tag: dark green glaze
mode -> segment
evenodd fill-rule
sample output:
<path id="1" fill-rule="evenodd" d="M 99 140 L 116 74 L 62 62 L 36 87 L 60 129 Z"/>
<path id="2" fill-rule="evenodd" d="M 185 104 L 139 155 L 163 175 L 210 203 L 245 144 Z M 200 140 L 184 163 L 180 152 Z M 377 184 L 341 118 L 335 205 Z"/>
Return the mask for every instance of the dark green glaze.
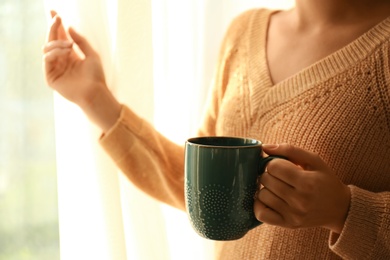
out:
<path id="1" fill-rule="evenodd" d="M 251 139 L 224 137 L 204 137 L 189 139 L 186 143 L 185 152 L 185 192 L 187 212 L 193 227 L 200 235 L 206 238 L 214 240 L 232 240 L 241 238 L 251 229 L 261 224 L 255 217 L 253 211 L 254 196 L 257 188 L 256 182 L 258 177 L 263 171 L 265 166 L 259 164 L 265 164 L 267 160 L 262 159 L 262 153 L 261 142 Z"/>

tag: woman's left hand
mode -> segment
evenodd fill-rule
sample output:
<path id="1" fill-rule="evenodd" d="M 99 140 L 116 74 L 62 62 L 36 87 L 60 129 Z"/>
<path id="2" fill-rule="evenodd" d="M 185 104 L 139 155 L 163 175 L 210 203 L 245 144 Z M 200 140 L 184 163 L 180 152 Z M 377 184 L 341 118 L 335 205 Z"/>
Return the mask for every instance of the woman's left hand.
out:
<path id="1" fill-rule="evenodd" d="M 261 185 L 255 199 L 254 210 L 255 214 L 259 221 L 273 225 L 290 228 L 323 227 L 337 233 L 341 232 L 349 209 L 350 199 L 350 190 L 345 184 L 344 185 L 327 165 L 318 155 L 288 144 L 281 144 L 279 145 L 263 145 L 263 151 L 269 155 L 277 155 L 286 157 L 289 160 L 279 159 L 274 159 L 268 163 L 266 171 L 261 175 L 260 180 Z"/>

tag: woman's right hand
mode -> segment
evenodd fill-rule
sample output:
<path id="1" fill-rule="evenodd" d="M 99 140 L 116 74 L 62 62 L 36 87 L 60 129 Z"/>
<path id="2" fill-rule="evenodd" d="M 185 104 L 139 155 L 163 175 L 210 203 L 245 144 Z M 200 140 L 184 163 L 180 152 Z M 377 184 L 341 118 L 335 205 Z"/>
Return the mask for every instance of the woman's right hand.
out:
<path id="1" fill-rule="evenodd" d="M 81 107 L 91 120 L 99 126 L 105 131 L 113 125 L 119 116 L 121 106 L 111 93 L 107 87 L 101 61 L 99 56 L 84 37 L 77 33 L 74 29 L 70 28 L 67 35 L 60 17 L 52 10 L 53 21 L 49 30 L 46 43 L 43 48 L 44 56 L 43 54 L 44 71 L 46 79 L 48 85 L 67 99 Z M 77 52 L 74 45 L 78 46 Z"/>

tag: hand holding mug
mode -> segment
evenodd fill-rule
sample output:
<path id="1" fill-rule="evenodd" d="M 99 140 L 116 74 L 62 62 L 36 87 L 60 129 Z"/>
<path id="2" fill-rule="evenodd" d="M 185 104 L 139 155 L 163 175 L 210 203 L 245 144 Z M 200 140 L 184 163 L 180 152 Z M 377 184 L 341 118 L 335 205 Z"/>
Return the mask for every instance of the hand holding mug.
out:
<path id="1" fill-rule="evenodd" d="M 274 160 L 268 163 L 266 171 L 259 179 L 262 186 L 261 190 L 257 193 L 254 208 L 256 217 L 262 222 L 283 227 L 293 228 L 314 227 L 324 227 L 337 233 L 340 233 L 343 227 L 350 203 L 350 191 L 348 187 L 342 183 L 327 165 L 318 155 L 293 146 L 285 144 L 279 145 L 263 145 L 264 152 L 270 155 L 279 155 L 287 157 L 290 160 Z"/>

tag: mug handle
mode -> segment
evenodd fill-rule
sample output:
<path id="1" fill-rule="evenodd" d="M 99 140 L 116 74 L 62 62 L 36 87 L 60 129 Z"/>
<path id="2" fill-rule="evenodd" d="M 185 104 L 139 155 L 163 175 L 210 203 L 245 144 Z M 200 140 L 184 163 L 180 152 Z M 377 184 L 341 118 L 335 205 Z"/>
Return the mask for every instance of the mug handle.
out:
<path id="1" fill-rule="evenodd" d="M 273 156 L 264 157 L 260 159 L 259 166 L 259 175 L 261 175 L 265 170 L 267 165 L 271 160 L 276 159 L 282 159 L 289 160 L 285 157 L 283 156 L 271 155 Z"/>

